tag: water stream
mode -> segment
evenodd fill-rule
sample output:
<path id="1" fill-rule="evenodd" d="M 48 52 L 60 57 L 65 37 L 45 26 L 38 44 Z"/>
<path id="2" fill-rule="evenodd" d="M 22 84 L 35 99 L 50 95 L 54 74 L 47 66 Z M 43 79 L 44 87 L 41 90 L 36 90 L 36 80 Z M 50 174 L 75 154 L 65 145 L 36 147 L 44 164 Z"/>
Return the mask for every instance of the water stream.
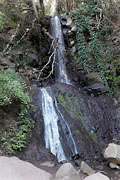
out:
<path id="1" fill-rule="evenodd" d="M 69 158 L 71 158 L 65 155 L 64 149 L 62 145 L 62 140 L 59 133 L 58 120 L 61 121 L 62 130 L 65 137 L 64 139 L 65 139 L 64 143 L 65 143 L 64 147 L 67 146 L 69 147 L 70 151 L 70 156 L 74 156 L 79 153 L 77 151 L 76 145 L 72 136 L 71 130 L 70 129 L 68 125 L 58 107 L 57 102 L 54 96 L 50 95 L 51 89 L 50 87 L 46 87 L 48 88 L 43 88 L 41 89 L 42 95 L 42 111 L 43 115 L 45 132 L 44 131 L 45 144 L 46 148 L 50 150 L 50 152 L 56 156 L 58 160 L 58 162 L 65 161 L 67 160 L 67 157 Z M 60 21 L 58 17 L 56 16 L 57 17 L 51 18 L 51 35 L 56 38 L 58 39 L 58 46 L 56 54 L 56 66 L 55 64 L 56 72 L 55 70 L 56 81 L 59 82 L 69 84 L 71 84 L 71 82 L 67 74 L 65 63 L 64 47 L 64 43 L 62 31 Z M 68 134 L 66 135 L 65 133 L 67 130 Z"/>
<path id="2" fill-rule="evenodd" d="M 64 41 L 63 36 L 61 25 L 59 18 L 57 16 L 53 18 L 51 18 L 50 25 L 51 30 L 51 34 L 54 38 L 58 39 L 57 44 L 58 48 L 57 49 L 56 57 L 55 70 L 56 81 L 59 82 L 69 84 L 71 84 L 71 81 L 68 76 L 65 64 L 66 59 L 64 51 L 65 51 Z"/>

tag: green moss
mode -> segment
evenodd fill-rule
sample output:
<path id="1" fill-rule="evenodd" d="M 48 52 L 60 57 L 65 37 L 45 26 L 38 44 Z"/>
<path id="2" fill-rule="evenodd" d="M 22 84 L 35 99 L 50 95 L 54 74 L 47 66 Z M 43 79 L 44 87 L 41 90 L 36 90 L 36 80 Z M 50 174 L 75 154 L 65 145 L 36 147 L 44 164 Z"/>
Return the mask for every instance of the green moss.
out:
<path id="1" fill-rule="evenodd" d="M 61 94 L 58 95 L 58 100 L 60 104 L 64 106 L 65 104 L 64 96 Z"/>
<path id="2" fill-rule="evenodd" d="M 75 118 L 80 119 L 82 118 L 82 113 L 79 109 L 79 101 L 77 97 L 75 96 L 69 96 L 68 92 L 66 93 L 64 94 L 66 95 L 59 94 L 58 96 L 58 100 L 61 105 L 65 108 L 68 113 L 71 113 L 72 116 L 75 116 Z"/>

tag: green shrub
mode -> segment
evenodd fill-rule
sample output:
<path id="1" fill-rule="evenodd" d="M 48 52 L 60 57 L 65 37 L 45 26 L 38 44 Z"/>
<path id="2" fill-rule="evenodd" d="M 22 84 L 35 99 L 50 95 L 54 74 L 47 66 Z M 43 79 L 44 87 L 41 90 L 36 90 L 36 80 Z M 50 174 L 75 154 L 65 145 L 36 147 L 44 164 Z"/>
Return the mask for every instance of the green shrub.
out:
<path id="1" fill-rule="evenodd" d="M 16 103 L 16 110 L 18 107 L 18 117 L 17 122 L 13 123 L 10 123 L 10 125 L 8 125 L 6 129 L 3 133 L 3 136 L 1 140 L 2 142 L 3 147 L 7 152 L 7 153 L 11 154 L 15 153 L 16 150 L 21 151 L 21 149 L 25 146 L 28 135 L 31 131 L 33 127 L 33 121 L 26 116 L 27 112 L 30 107 L 31 100 L 28 93 L 24 91 L 26 91 L 26 87 L 24 82 L 23 81 L 16 72 L 12 69 L 8 69 L 4 71 L 2 69 L 0 72 L 0 107 L 4 108 L 6 107 L 13 106 L 14 103 Z"/>

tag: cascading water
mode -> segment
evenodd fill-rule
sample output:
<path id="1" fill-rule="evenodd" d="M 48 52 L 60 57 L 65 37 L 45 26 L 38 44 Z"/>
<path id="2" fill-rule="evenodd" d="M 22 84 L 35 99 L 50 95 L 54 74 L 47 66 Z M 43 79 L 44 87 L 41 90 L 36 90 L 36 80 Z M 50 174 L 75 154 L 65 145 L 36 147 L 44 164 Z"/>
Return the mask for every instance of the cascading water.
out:
<path id="1" fill-rule="evenodd" d="M 53 18 L 51 18 L 50 26 L 51 28 L 51 35 L 58 40 L 57 43 L 58 49 L 57 47 L 56 58 L 56 62 L 55 69 L 56 67 L 55 73 L 57 83 L 58 82 L 69 84 L 71 84 L 71 82 L 69 78 L 68 77 L 65 64 L 65 58 L 66 60 L 65 56 L 64 51 L 65 50 L 64 43 L 63 35 L 60 21 L 58 17 L 57 16 Z"/>
<path id="2" fill-rule="evenodd" d="M 74 155 L 78 154 L 76 146 L 70 129 L 64 118 L 59 109 L 57 105 L 57 101 L 56 101 L 55 97 L 50 96 L 50 92 L 51 88 L 49 87 L 45 88 L 43 88 L 41 89 L 42 95 L 42 109 L 44 122 L 45 132 L 44 138 L 45 136 L 45 142 L 46 148 L 50 150 L 50 152 L 56 156 L 59 162 L 68 160 L 67 159 L 62 144 L 62 140 L 59 133 L 58 122 L 59 121 L 61 121 L 61 125 L 64 136 L 64 142 L 69 149 L 70 153 L 69 157 L 67 156 L 69 158 L 72 156 L 76 156 Z M 56 79 L 57 81 L 62 83 L 71 84 L 71 82 L 69 78 L 68 77 L 65 64 L 64 61 L 65 61 L 64 48 L 64 43 L 62 31 L 60 21 L 58 17 L 56 17 L 51 19 L 51 28 L 52 32 L 51 33 L 53 37 L 57 39 L 58 46 L 56 54 L 56 64 L 55 68 L 57 69 L 56 74 Z M 66 135 L 65 133 L 67 130 L 68 134 Z"/>
<path id="3" fill-rule="evenodd" d="M 62 161 L 66 160 L 66 158 L 61 144 L 60 139 L 58 127 L 57 121 L 58 123 L 58 116 L 55 109 L 52 97 L 48 94 L 47 89 L 43 88 L 41 89 L 42 95 L 42 108 L 44 121 L 45 135 L 44 134 L 45 138 L 45 144 L 47 149 L 50 149 L 51 153 L 53 153 L 57 158 L 59 162 Z"/>

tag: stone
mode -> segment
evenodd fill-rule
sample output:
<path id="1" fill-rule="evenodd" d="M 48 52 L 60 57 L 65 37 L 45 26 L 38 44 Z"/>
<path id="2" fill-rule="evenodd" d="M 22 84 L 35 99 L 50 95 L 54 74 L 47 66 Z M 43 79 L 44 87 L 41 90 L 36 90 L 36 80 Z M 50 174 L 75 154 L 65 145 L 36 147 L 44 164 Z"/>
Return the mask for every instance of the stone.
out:
<path id="1" fill-rule="evenodd" d="M 120 145 L 114 144 L 115 143 L 110 143 L 106 149 L 105 150 L 104 154 L 104 158 L 108 160 L 108 161 L 116 164 L 120 164 Z"/>
<path id="2" fill-rule="evenodd" d="M 42 170 L 27 162 L 21 160 L 15 157 L 9 158 L 10 157 L 1 156 L 0 159 L 0 180 L 49 180 L 51 179 L 51 175 L 48 173 Z"/>
<path id="3" fill-rule="evenodd" d="M 95 173 L 83 179 L 84 180 L 111 180 L 109 178 L 101 173 L 97 172 L 99 173 Z"/>
<path id="4" fill-rule="evenodd" d="M 94 170 L 87 164 L 83 161 L 81 163 L 80 170 L 84 173 L 88 175 L 94 174 L 95 172 L 95 170 Z"/>
<path id="5" fill-rule="evenodd" d="M 66 34 L 68 31 L 68 29 L 66 28 L 61 29 L 63 30 L 63 34 Z"/>
<path id="6" fill-rule="evenodd" d="M 61 21 L 61 23 L 64 27 L 66 25 L 67 21 L 66 19 L 62 18 Z"/>
<path id="7" fill-rule="evenodd" d="M 76 32 L 76 26 L 74 25 L 71 29 L 72 32 Z"/>
<path id="8" fill-rule="evenodd" d="M 71 50 L 72 50 L 72 54 L 74 54 L 77 50 L 76 46 L 73 46 Z"/>
<path id="9" fill-rule="evenodd" d="M 70 41 L 70 47 L 72 47 L 75 43 L 75 41 Z"/>
<path id="10" fill-rule="evenodd" d="M 79 174 L 76 170 L 71 163 L 66 163 L 62 165 L 58 170 L 56 174 L 55 180 L 80 180 L 80 178 Z"/>
<path id="11" fill-rule="evenodd" d="M 71 26 L 73 22 L 71 18 L 68 18 L 67 21 L 66 26 L 70 27 Z"/>
<path id="12" fill-rule="evenodd" d="M 89 90 L 90 88 L 92 92 L 93 90 L 93 94 L 95 92 L 99 92 L 104 93 L 108 92 L 108 90 L 103 84 L 99 83 L 96 83 L 90 86 L 88 86 Z"/>
<path id="13" fill-rule="evenodd" d="M 90 72 L 92 73 L 88 73 L 86 76 L 87 81 L 88 85 L 91 85 L 95 83 L 99 83 L 97 82 L 104 84 L 104 83 L 100 76 L 98 72 Z"/>
<path id="14" fill-rule="evenodd" d="M 117 165 L 113 163 L 109 163 L 110 168 L 113 169 L 120 169 L 120 167 Z"/>

